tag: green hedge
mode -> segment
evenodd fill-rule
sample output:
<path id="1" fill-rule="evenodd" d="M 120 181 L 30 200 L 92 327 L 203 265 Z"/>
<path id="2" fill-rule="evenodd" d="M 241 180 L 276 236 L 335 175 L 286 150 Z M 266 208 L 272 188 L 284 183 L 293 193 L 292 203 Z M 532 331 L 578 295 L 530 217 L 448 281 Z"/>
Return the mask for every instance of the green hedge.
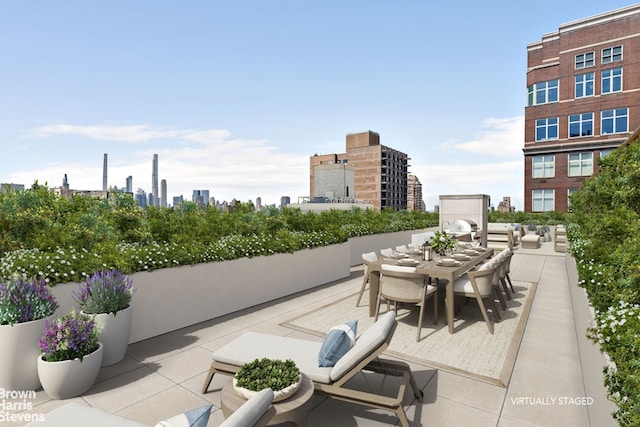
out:
<path id="1" fill-rule="evenodd" d="M 571 197 L 574 223 L 568 229 L 571 253 L 576 259 L 581 286 L 586 290 L 589 300 L 595 311 L 595 324 L 589 331 L 589 336 L 610 358 L 611 364 L 603 369 L 610 399 L 616 403 L 618 408 L 614 415 L 621 426 L 640 426 L 640 147 L 637 131 L 624 145 L 600 161 L 600 171 L 587 180 L 582 189 Z"/>
<path id="2" fill-rule="evenodd" d="M 224 212 L 209 206 L 201 207 L 191 202 L 185 202 L 176 207 L 140 209 L 131 195 L 111 192 L 109 200 L 77 196 L 68 201 L 36 182 L 29 190 L 0 192 L 0 254 L 0 277 L 7 277 L 16 273 L 45 278 L 49 284 L 74 281 L 84 281 L 87 275 L 104 268 L 117 268 L 127 273 L 186 265 L 289 252 L 343 242 L 351 237 L 432 227 L 438 224 L 438 214 L 419 212 L 397 212 L 389 210 L 378 212 L 356 208 L 350 211 L 335 210 L 319 213 L 303 213 L 298 209 L 284 209 L 268 208 L 257 212 L 251 203 L 237 203 L 228 211 Z"/>

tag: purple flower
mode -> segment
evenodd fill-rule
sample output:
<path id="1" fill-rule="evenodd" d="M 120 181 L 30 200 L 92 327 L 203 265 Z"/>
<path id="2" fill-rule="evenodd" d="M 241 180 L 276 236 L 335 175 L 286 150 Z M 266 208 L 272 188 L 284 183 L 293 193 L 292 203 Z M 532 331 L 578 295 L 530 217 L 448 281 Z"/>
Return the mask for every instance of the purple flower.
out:
<path id="1" fill-rule="evenodd" d="M 79 314 L 73 311 L 71 313 L 53 322 L 46 321 L 43 333 L 39 341 L 39 345 L 41 350 L 43 359 L 47 361 L 55 361 L 72 360 L 76 358 L 80 359 L 96 350 L 98 346 L 98 335 L 94 320 L 91 316 Z"/>
<path id="2" fill-rule="evenodd" d="M 52 315 L 58 307 L 57 303 L 44 279 L 36 280 L 30 280 L 16 275 L 9 279 L 0 283 L 0 324 L 7 324 L 12 325 L 18 323 L 22 323 L 39 319 Z"/>
<path id="3" fill-rule="evenodd" d="M 132 281 L 128 276 L 124 275 L 118 270 L 97 271 L 92 275 L 88 277 L 85 283 L 79 285 L 78 291 L 73 293 L 74 298 L 79 304 L 83 311 L 87 313 L 97 314 L 102 313 L 117 313 L 117 311 L 127 308 L 131 301 L 132 296 L 135 290 L 132 287 Z"/>

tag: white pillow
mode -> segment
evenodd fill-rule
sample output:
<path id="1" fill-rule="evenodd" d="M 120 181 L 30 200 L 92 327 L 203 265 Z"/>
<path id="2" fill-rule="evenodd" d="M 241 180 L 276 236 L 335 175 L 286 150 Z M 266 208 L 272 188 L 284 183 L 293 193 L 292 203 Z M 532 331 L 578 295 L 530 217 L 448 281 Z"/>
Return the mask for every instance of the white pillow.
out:
<path id="1" fill-rule="evenodd" d="M 212 405 L 209 405 L 194 409 L 159 422 L 154 427 L 206 427 L 208 422 Z"/>

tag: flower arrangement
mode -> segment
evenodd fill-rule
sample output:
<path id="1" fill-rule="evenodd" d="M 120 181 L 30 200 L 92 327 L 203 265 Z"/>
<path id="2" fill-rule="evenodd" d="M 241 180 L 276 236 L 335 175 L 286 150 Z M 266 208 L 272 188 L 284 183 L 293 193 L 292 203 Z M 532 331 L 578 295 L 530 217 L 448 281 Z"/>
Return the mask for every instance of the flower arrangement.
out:
<path id="1" fill-rule="evenodd" d="M 434 236 L 427 242 L 437 254 L 443 255 L 449 250 L 451 250 L 457 247 L 458 243 L 457 239 L 452 234 L 445 231 L 436 231 Z"/>
<path id="2" fill-rule="evenodd" d="M 299 381 L 300 372 L 294 361 L 288 359 L 284 361 L 275 359 L 261 358 L 245 364 L 241 368 L 235 375 L 236 385 L 252 391 L 259 391 L 266 388 L 271 388 L 274 392 L 279 391 L 294 384 Z"/>
<path id="3" fill-rule="evenodd" d="M 132 280 L 127 276 L 122 274 L 118 269 L 98 271 L 88 277 L 85 283 L 80 284 L 79 291 L 73 293 L 73 297 L 79 304 L 82 311 L 89 314 L 112 313 L 116 315 L 117 311 L 127 308 L 131 302 L 132 296 L 135 290 L 132 286 Z"/>
<path id="4" fill-rule="evenodd" d="M 59 305 L 51 293 L 49 288 L 44 279 L 36 280 L 29 280 L 22 276 L 14 275 L 7 280 L 0 283 L 0 325 L 12 325 L 27 322 L 44 318 L 53 314 Z"/>
<path id="5" fill-rule="evenodd" d="M 95 351 L 98 347 L 98 332 L 93 318 L 87 315 L 76 313 L 73 309 L 70 313 L 58 319 L 54 322 L 46 321 L 44 331 L 40 339 L 39 344 L 43 360 L 50 362 L 70 360 L 78 358 L 82 361 L 83 357 Z"/>

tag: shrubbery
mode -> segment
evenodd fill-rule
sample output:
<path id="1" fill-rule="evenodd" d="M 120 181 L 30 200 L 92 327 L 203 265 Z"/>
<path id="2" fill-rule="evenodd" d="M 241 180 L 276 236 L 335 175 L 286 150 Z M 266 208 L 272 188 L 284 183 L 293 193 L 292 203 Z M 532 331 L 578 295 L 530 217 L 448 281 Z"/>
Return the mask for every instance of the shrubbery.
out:
<path id="1" fill-rule="evenodd" d="M 595 312 L 595 323 L 588 334 L 611 359 L 611 365 L 604 368 L 605 380 L 610 397 L 619 407 L 614 415 L 621 425 L 640 426 L 640 331 L 640 146 L 637 131 L 626 143 L 600 162 L 600 171 L 589 179 L 571 199 L 574 224 L 568 228 L 571 251 L 577 262 L 580 285 L 584 287 Z"/>
<path id="2" fill-rule="evenodd" d="M 372 211 L 356 208 L 350 211 L 331 211 L 319 213 L 303 213 L 298 209 L 283 209 L 269 208 L 256 212 L 252 203 L 238 203 L 228 212 L 187 202 L 173 208 L 138 208 L 132 196 L 124 193 L 110 193 L 110 200 L 77 196 L 68 201 L 36 182 L 29 190 L 0 193 L 0 271 L 0 277 L 8 277 L 15 273 L 31 277 L 44 278 L 50 285 L 63 282 L 82 282 L 97 270 L 116 269 L 129 273 L 186 265 L 289 252 L 344 242 L 350 237 L 432 227 L 438 224 L 438 214 L 419 212 Z"/>

